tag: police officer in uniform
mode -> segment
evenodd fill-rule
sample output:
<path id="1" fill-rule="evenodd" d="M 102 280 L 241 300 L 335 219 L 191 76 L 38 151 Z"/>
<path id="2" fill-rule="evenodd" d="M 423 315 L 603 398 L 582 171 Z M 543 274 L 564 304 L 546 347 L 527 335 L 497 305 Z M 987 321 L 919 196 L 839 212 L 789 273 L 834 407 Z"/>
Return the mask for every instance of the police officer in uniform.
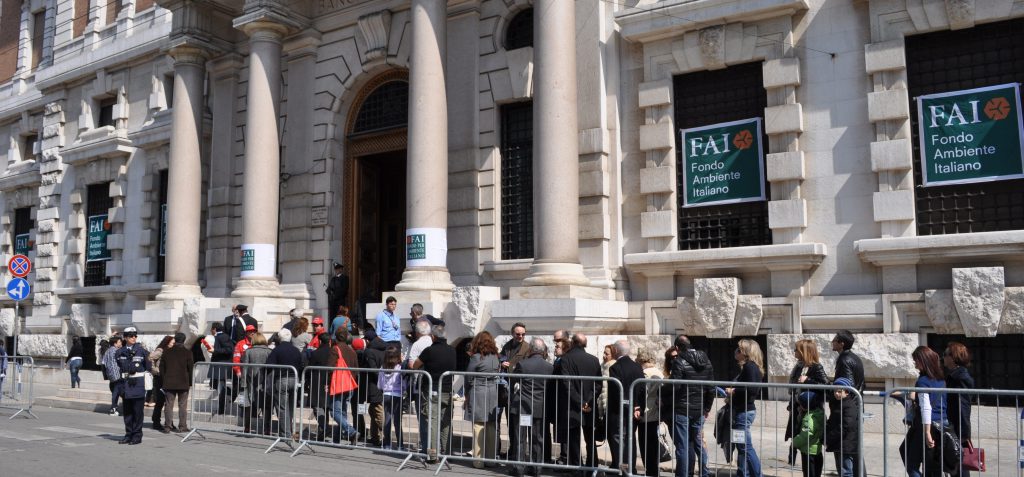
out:
<path id="1" fill-rule="evenodd" d="M 148 359 L 148 353 L 141 344 L 137 344 L 138 334 L 136 327 L 129 326 L 124 330 L 125 344 L 117 353 L 116 358 L 122 374 L 124 410 L 125 437 L 118 443 L 133 445 L 140 444 L 142 439 L 142 427 L 144 419 L 144 406 L 146 393 L 145 384 L 145 373 L 151 371 L 151 365 Z"/>

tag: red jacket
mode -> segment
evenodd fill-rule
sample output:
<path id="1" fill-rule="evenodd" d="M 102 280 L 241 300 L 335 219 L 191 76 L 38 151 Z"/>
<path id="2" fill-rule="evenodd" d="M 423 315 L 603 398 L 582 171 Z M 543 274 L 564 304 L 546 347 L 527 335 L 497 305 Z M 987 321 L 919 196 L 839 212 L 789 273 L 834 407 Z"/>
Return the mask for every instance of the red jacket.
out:
<path id="1" fill-rule="evenodd" d="M 247 336 L 246 338 L 238 342 L 235 346 L 234 353 L 233 352 L 232 362 L 237 364 L 242 362 L 241 360 L 246 351 L 252 346 L 251 342 Z M 241 367 L 236 366 L 232 368 L 235 375 L 238 376 L 241 374 Z"/>

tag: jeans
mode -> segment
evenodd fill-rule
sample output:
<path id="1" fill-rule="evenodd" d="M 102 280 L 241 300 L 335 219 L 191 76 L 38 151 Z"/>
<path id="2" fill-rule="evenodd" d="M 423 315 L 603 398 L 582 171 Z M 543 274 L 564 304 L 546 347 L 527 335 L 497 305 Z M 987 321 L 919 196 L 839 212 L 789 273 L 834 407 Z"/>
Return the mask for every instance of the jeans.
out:
<path id="1" fill-rule="evenodd" d="M 83 361 L 80 357 L 69 361 L 69 368 L 72 388 L 80 387 L 81 383 L 81 380 L 79 376 L 79 371 L 82 367 Z"/>
<path id="2" fill-rule="evenodd" d="M 734 417 L 732 429 L 744 431 L 745 441 L 743 444 L 736 444 L 737 454 L 737 475 L 740 477 L 762 477 L 761 465 L 753 444 L 750 429 L 756 417 L 756 410 L 736 413 Z"/>
<path id="3" fill-rule="evenodd" d="M 855 454 L 838 452 L 834 452 L 836 468 L 840 470 L 840 477 L 853 477 L 859 474 L 855 464 L 859 461 L 859 456 Z"/>
<path id="4" fill-rule="evenodd" d="M 348 412 L 349 402 L 352 396 L 353 392 L 345 392 L 338 395 L 333 396 L 333 418 L 338 423 L 340 430 L 337 440 L 342 436 L 350 438 L 356 433 L 356 429 L 348 422 Z"/>
<path id="5" fill-rule="evenodd" d="M 690 477 L 695 463 L 699 457 L 700 463 L 699 477 L 708 477 L 710 474 L 707 466 L 708 458 L 707 450 L 704 446 L 702 435 L 702 429 L 704 422 L 704 417 L 699 415 L 695 417 L 684 415 L 675 415 L 674 420 L 673 440 L 675 448 L 676 469 L 674 474 L 678 477 Z"/>
<path id="6" fill-rule="evenodd" d="M 386 448 L 400 448 L 403 444 L 402 421 L 402 396 L 384 395 L 384 407 L 385 415 L 383 427 L 383 446 Z M 391 430 L 393 426 L 396 438 L 393 445 Z"/>
<path id="7" fill-rule="evenodd" d="M 278 436 L 285 438 L 292 438 L 293 432 L 293 421 L 292 410 L 294 405 L 296 381 L 294 377 L 288 376 L 278 378 L 275 384 L 277 392 L 277 410 L 279 422 L 279 429 Z"/>

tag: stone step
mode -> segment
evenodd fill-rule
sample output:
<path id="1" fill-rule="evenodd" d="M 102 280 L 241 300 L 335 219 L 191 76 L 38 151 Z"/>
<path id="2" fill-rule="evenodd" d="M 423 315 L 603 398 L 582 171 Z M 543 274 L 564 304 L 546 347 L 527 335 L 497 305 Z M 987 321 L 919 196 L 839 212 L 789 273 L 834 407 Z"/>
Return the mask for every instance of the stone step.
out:
<path id="1" fill-rule="evenodd" d="M 103 402 L 85 399 L 71 398 L 52 396 L 37 398 L 34 405 L 36 407 L 45 407 L 65 409 L 102 413 L 108 413 L 110 409 L 109 392 L 107 398 Z"/>
<path id="2" fill-rule="evenodd" d="M 57 391 L 56 397 L 63 398 L 79 399 L 99 402 L 103 401 L 110 402 L 111 394 L 108 388 L 100 389 L 76 388 L 62 388 Z"/>

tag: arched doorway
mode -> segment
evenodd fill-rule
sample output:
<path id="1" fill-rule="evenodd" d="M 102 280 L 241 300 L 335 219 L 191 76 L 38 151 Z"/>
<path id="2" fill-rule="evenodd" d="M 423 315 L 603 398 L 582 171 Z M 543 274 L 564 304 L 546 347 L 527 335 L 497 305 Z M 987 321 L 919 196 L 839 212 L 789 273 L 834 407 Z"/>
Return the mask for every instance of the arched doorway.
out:
<path id="1" fill-rule="evenodd" d="M 356 99 L 346 127 L 346 158 L 344 170 L 345 202 L 343 220 L 342 254 L 350 277 L 349 303 L 379 302 L 382 292 L 395 289 L 405 268 L 406 156 L 408 108 L 408 76 L 405 70 L 395 70 L 376 77 L 365 86 Z"/>

